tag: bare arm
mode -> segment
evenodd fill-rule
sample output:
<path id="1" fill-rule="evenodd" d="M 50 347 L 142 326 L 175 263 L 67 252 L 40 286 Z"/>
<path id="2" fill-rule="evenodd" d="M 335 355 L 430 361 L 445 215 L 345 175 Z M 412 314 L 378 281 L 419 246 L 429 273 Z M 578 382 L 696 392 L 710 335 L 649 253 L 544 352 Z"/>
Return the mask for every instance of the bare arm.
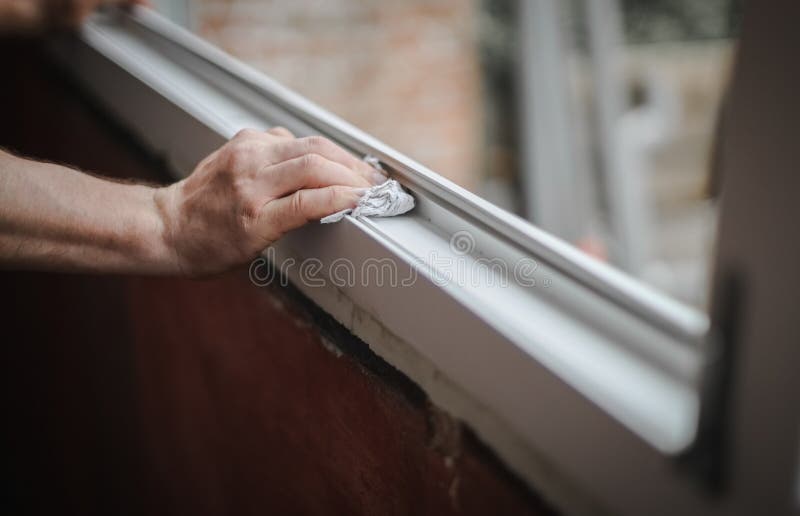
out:
<path id="1" fill-rule="evenodd" d="M 35 34 L 44 32 L 52 29 L 77 27 L 94 9 L 102 5 L 116 5 L 149 4 L 148 0 L 0 0 L 0 34 L 9 33 Z"/>
<path id="2" fill-rule="evenodd" d="M 166 187 L 115 183 L 62 166 L 26 160 L 0 151 L 0 267 L 76 271 L 200 275 L 222 271 L 250 260 L 289 230 L 342 209 L 353 207 L 366 188 L 384 179 L 365 164 L 332 143 L 318 137 L 296 139 L 280 128 L 266 132 L 246 130 L 201 162 L 187 179 Z"/>
<path id="3" fill-rule="evenodd" d="M 6 267 L 70 270 L 131 271 L 139 268 L 153 272 L 169 269 L 169 255 L 161 236 L 164 228 L 154 201 L 154 188 L 138 185 L 126 185 L 102 180 L 59 165 L 30 161 L 0 152 L 0 262 Z"/>

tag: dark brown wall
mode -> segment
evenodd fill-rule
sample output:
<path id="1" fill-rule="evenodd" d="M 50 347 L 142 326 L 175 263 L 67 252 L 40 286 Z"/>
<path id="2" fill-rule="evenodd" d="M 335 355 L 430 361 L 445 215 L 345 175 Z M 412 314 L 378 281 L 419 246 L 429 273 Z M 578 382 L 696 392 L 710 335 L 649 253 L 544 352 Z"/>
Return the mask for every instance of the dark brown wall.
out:
<path id="1" fill-rule="evenodd" d="M 4 400 L 4 503 L 10 513 L 102 514 L 488 514 L 545 514 L 551 511 L 506 470 L 471 433 L 434 408 L 417 387 L 291 288 L 251 286 L 245 269 L 204 281 L 7 272 L 1 274 Z M 0 81 L 0 145 L 24 154 L 72 164 L 107 175 L 165 180 L 157 162 L 137 149 L 130 139 L 66 83 L 30 42 L 0 41 L 0 58 L 13 72 Z"/>

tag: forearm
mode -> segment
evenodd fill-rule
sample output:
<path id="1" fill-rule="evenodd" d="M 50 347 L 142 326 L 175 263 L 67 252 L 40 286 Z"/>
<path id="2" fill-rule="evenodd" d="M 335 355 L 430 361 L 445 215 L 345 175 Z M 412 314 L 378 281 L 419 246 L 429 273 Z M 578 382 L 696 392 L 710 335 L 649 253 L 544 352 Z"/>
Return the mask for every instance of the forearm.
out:
<path id="1" fill-rule="evenodd" d="M 336 212 L 354 207 L 370 186 L 384 182 L 386 177 L 333 143 L 320 137 L 296 138 L 286 129 L 276 127 L 266 131 L 243 129 L 233 139 L 202 160 L 187 178 L 170 186 L 155 188 L 144 185 L 121 184 L 91 176 L 63 166 L 21 159 L 0 150 L 0 267 L 48 270 L 157 274 L 204 275 L 222 272 L 249 262 L 286 232 Z"/>
<path id="2" fill-rule="evenodd" d="M 148 0 L 0 0 L 0 34 L 10 33 L 23 34 L 39 34 L 53 29 L 78 27 L 83 20 L 97 7 L 103 5 L 115 4 L 119 5 L 148 4 Z"/>
<path id="3" fill-rule="evenodd" d="M 44 25 L 44 15 L 38 3 L 24 0 L 0 0 L 0 34 L 13 33 L 23 33 L 35 31 L 40 27 Z"/>
<path id="4" fill-rule="evenodd" d="M 156 189 L 145 185 L 121 184 L 94 177 L 63 166 L 26 160 L 0 151 L 0 266 L 46 270 L 164 274 L 177 272 L 173 253 L 166 243 L 163 217 L 155 199 Z"/>

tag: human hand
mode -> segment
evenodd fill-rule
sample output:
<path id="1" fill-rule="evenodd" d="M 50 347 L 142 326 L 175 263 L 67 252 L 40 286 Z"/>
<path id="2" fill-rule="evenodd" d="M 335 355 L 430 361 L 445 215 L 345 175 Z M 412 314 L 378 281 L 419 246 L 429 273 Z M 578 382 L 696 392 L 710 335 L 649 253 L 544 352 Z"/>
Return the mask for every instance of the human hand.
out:
<path id="1" fill-rule="evenodd" d="M 91 12 L 103 5 L 149 5 L 149 0 L 0 0 L 0 32 L 37 33 L 60 28 L 74 28 L 79 26 Z"/>
<path id="2" fill-rule="evenodd" d="M 202 161 L 190 176 L 179 182 L 156 191 L 155 198 L 163 219 L 166 244 L 172 251 L 177 269 L 184 274 L 194 276 L 220 272 L 251 260 L 288 231 L 341 210 L 354 207 L 367 188 L 386 180 L 385 176 L 326 139 L 318 136 L 296 139 L 284 128 L 274 128 L 266 132 L 250 129 L 242 130 L 231 140 Z"/>

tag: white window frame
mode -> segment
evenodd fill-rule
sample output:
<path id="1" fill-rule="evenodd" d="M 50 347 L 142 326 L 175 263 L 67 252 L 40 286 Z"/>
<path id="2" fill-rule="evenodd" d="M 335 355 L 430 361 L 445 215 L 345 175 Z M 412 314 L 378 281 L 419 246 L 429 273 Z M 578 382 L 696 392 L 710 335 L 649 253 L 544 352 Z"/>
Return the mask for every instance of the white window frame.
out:
<path id="1" fill-rule="evenodd" d="M 504 462 L 540 493 L 566 512 L 654 513 L 653 501 L 669 502 L 668 513 L 703 514 L 730 510 L 732 502 L 722 504 L 675 464 L 696 453 L 706 427 L 718 429 L 707 417 L 719 417 L 718 378 L 727 376 L 725 346 L 716 346 L 707 317 L 588 257 L 567 244 L 461 188 L 149 10 L 137 8 L 130 13 L 112 11 L 96 15 L 77 37 L 65 37 L 53 44 L 53 52 L 107 109 L 152 151 L 164 156 L 179 178 L 189 173 L 197 162 L 244 127 L 285 126 L 298 135 L 322 134 L 359 155 L 372 154 L 415 195 L 418 207 L 406 216 L 387 219 L 347 219 L 336 225 L 310 225 L 283 238 L 268 255 L 275 266 L 315 259 L 325 284 L 320 287 L 304 279 L 298 266 L 283 270 L 295 286 L 388 361 L 422 386 L 433 401 L 470 425 Z M 391 259 L 402 278 L 417 274 L 411 286 L 360 284 L 336 285 L 328 273 L 332 262 L 345 257 L 358 268 L 370 260 Z M 492 268 L 476 282 L 445 281 L 450 274 L 441 263 L 475 265 L 484 256 L 504 264 L 506 284 Z M 512 274 L 517 263 L 537 264 L 533 286 Z M 452 243 L 457 235 L 465 236 L 468 254 Z"/>

